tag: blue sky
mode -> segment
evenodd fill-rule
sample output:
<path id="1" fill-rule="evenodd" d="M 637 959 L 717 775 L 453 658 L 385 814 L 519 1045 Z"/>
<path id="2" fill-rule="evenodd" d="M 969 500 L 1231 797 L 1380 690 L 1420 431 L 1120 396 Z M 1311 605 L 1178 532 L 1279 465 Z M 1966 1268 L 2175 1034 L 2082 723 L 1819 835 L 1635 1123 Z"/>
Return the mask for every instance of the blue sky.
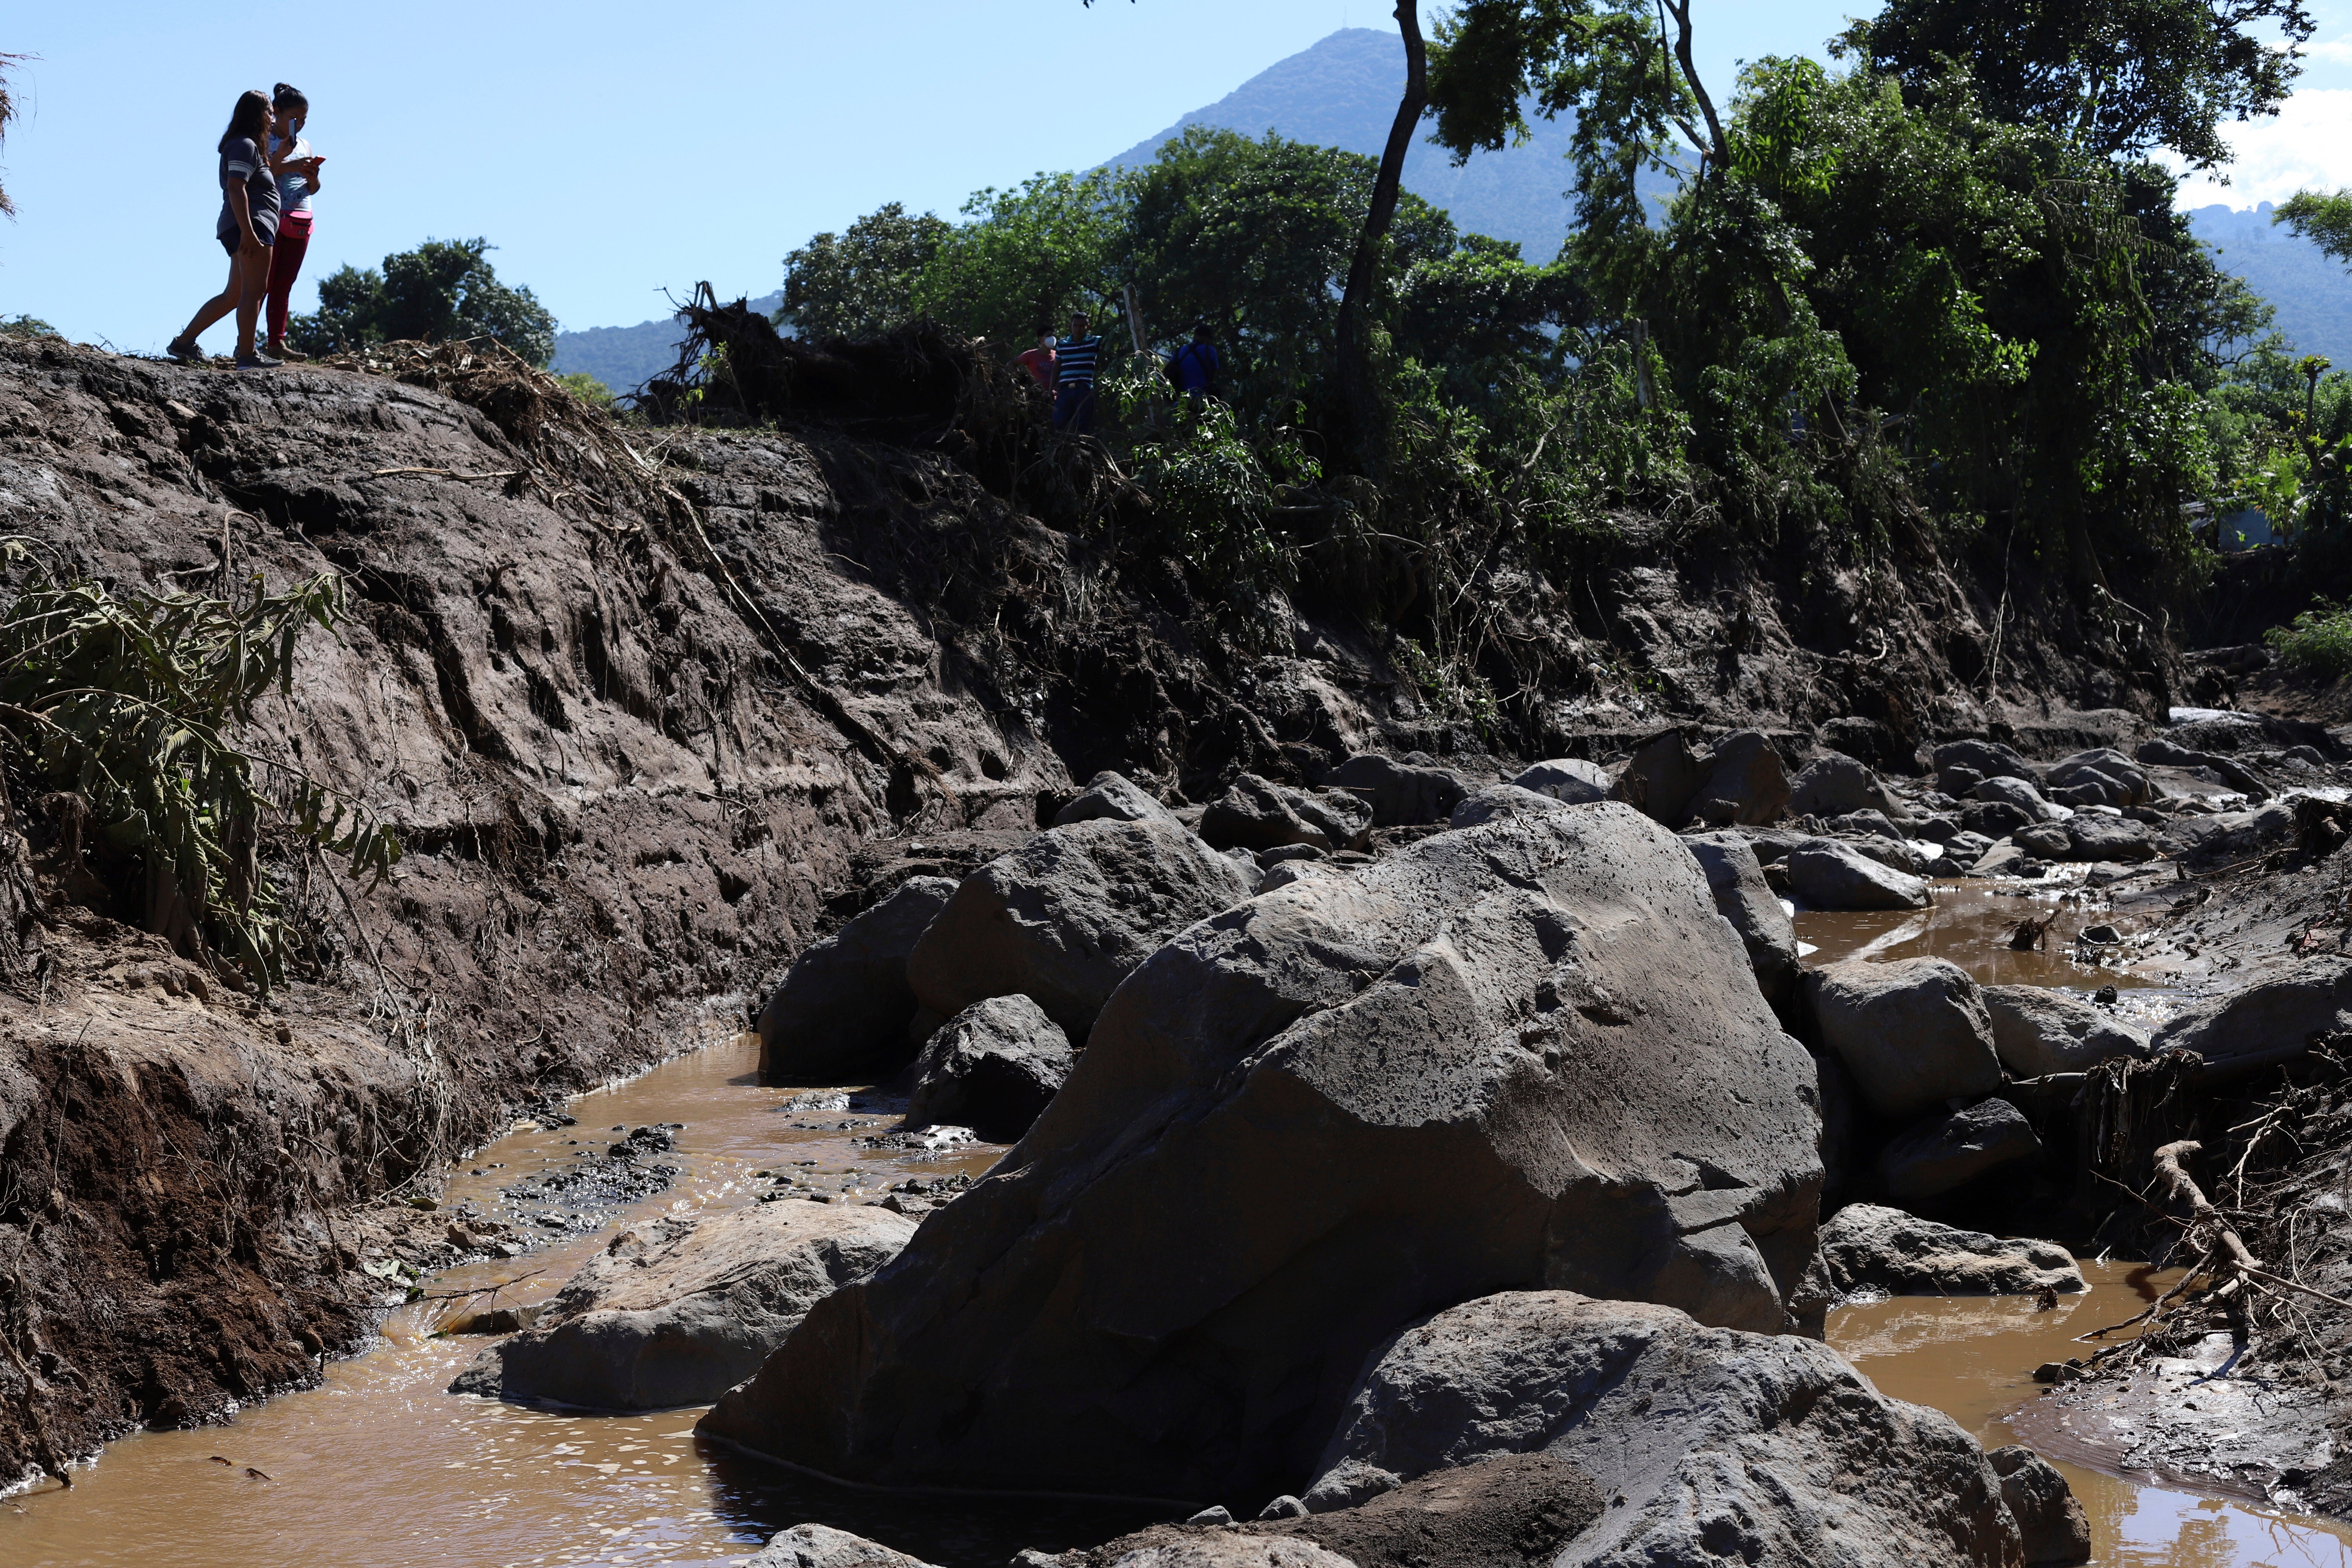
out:
<path id="1" fill-rule="evenodd" d="M 314 303 L 310 283 L 344 260 L 367 265 L 427 237 L 488 237 L 502 278 L 530 283 L 566 327 L 631 323 L 665 312 L 661 291 L 708 278 L 727 293 L 773 289 L 786 250 L 892 198 L 950 215 L 971 190 L 1109 156 L 1342 25 L 1394 26 L 1387 7 L 1364 0 L 996 0 L 702 1 L 677 10 L 592 0 L 409 0 L 399 6 L 317 4 L 254 11 L 100 0 L 91 5 L 15 7 L 5 48 L 33 55 L 16 77 L 23 117 L 0 149 L 0 170 L 20 216 L 0 225 L 0 314 L 35 313 L 79 340 L 157 350 L 227 271 L 210 230 L 218 202 L 212 148 L 237 90 L 287 79 L 311 95 L 313 143 L 329 159 L 299 310 Z M 2240 178 L 2229 192 L 2200 186 L 2191 199 L 2247 205 L 2313 182 L 2352 185 L 2352 0 L 2322 0 L 2319 50 L 2284 121 L 2242 133 Z M 1862 5 L 1700 0 L 1700 72 L 1723 95 L 1740 58 L 1818 47 Z"/>

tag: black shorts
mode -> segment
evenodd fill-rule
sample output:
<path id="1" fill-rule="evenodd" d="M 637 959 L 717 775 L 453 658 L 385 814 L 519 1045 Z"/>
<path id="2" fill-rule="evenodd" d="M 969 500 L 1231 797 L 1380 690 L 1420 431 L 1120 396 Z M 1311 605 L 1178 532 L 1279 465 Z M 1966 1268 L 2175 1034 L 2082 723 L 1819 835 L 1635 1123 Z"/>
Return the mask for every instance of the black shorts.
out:
<path id="1" fill-rule="evenodd" d="M 233 258 L 238 255 L 241 246 L 241 235 L 220 236 L 216 232 L 216 237 L 223 246 L 228 256 Z M 256 231 L 257 237 L 265 247 L 274 247 L 276 235 L 275 227 L 266 229 L 257 227 Z"/>

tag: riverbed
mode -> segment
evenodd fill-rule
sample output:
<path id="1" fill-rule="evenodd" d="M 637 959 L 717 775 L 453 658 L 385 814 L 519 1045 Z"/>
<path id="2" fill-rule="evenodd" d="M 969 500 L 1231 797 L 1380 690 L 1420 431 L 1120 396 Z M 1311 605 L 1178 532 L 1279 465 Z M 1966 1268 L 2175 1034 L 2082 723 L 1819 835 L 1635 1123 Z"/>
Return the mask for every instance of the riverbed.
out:
<path id="1" fill-rule="evenodd" d="M 130 1436 L 108 1447 L 68 1491 L 51 1484 L 0 1502 L 0 1561 L 17 1568 L 120 1563 L 149 1568 L 522 1568 L 558 1563 L 737 1564 L 776 1530 L 814 1517 L 955 1568 L 1001 1568 L 1017 1548 L 1077 1545 L 1150 1521 L 1132 1508 L 890 1496 L 831 1486 L 740 1458 L 692 1436 L 700 1409 L 600 1417 L 525 1408 L 444 1392 L 488 1341 L 433 1332 L 457 1307 L 436 1300 L 391 1311 L 375 1348 L 325 1366 L 322 1385 L 245 1410 L 226 1425 Z M 895 1120 L 872 1100 L 758 1085 L 756 1039 L 738 1035 L 572 1103 L 574 1127 L 524 1125 L 458 1163 L 442 1205 L 512 1212 L 503 1190 L 537 1173 L 560 1171 L 632 1128 L 676 1123 L 676 1182 L 595 1226 L 508 1258 L 469 1264 L 424 1282 L 434 1297 L 497 1288 L 494 1305 L 540 1301 L 624 1227 L 656 1216 L 743 1205 L 779 1190 L 778 1173 L 836 1201 L 867 1201 L 905 1179 L 982 1173 L 1003 1151 L 978 1143 L 925 1151 L 877 1142 Z M 1903 1299 L 1837 1309 L 1829 1338 L 1886 1393 L 1944 1409 L 1990 1447 L 2016 1440 L 2007 1418 L 2040 1391 L 2029 1375 L 2036 1364 L 2082 1352 L 2072 1336 L 2129 1317 L 2164 1279 L 2121 1262 L 2085 1260 L 2092 1289 L 2041 1312 L 2029 1299 Z M 1970 882 L 1940 886 L 1937 909 L 1923 914 L 1799 916 L 1809 964 L 1853 955 L 1951 957 L 1985 982 L 2117 988 L 2138 1017 L 2159 1016 L 2170 998 L 2124 971 L 2075 961 L 2073 935 L 2099 914 L 2097 899 Z M 2091 1518 L 2097 1563 L 2146 1568 L 2352 1568 L 2352 1529 L 2062 1465 Z M 2048 949 L 2021 953 L 1997 945 L 2002 931 L 2027 913 L 2056 916 Z"/>

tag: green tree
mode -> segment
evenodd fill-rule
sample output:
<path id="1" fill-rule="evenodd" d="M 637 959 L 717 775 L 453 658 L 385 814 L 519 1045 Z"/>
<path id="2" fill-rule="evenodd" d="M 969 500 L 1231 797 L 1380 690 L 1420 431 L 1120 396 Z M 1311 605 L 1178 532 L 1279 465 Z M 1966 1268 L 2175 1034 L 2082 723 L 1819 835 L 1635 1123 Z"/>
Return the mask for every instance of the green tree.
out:
<path id="1" fill-rule="evenodd" d="M 2273 224 L 2286 224 L 2297 237 L 2315 242 L 2324 253 L 2352 268 L 2352 188 L 2330 193 L 2301 191 L 2273 210 Z"/>
<path id="2" fill-rule="evenodd" d="M 294 319 L 288 335 L 297 349 L 313 354 L 352 352 L 373 342 L 397 341 L 444 342 L 487 338 L 498 341 L 532 364 L 544 366 L 553 354 L 556 322 L 529 288 L 502 284 L 485 256 L 491 247 L 484 238 L 457 241 L 428 240 L 415 250 L 386 256 L 381 270 L 344 266 L 320 281 L 319 311 Z"/>
<path id="3" fill-rule="evenodd" d="M 933 214 L 909 215 L 901 204 L 892 203 L 853 222 L 843 234 L 820 233 L 784 258 L 783 302 L 777 319 L 803 339 L 872 337 L 914 319 L 916 282 L 951 227 Z"/>
<path id="4" fill-rule="evenodd" d="M 1225 131 L 1193 125 L 1163 147 L 1151 163 L 1129 173 L 1121 185 L 1128 207 L 1121 268 L 1138 288 L 1155 331 L 1174 339 L 1198 322 L 1210 325 L 1227 363 L 1224 382 L 1245 418 L 1287 421 L 1319 397 L 1318 387 L 1332 368 L 1345 282 L 1380 171 L 1374 159 L 1269 135 L 1257 141 Z M 1383 242 L 1383 287 L 1401 270 L 1451 254 L 1457 241 L 1454 226 L 1443 213 L 1406 192 Z M 1384 330 L 1391 308 L 1385 294 L 1371 302 L 1374 330 Z"/>
<path id="5" fill-rule="evenodd" d="M 50 323 L 24 312 L 12 317 L 0 317 L 0 336 L 26 339 L 54 338 L 62 336 Z"/>
<path id="6" fill-rule="evenodd" d="M 1981 100 L 1996 118 L 2042 125 L 2103 159 L 2169 148 L 2199 169 L 2229 161 L 2221 124 L 2275 113 L 2301 68 L 2294 49 L 2274 47 L 2264 32 L 2291 47 L 2309 40 L 2315 26 L 2303 0 L 1891 0 L 1878 17 L 1854 31 L 1876 69 L 1911 82 L 1933 80 L 1954 60 L 1968 66 Z"/>
<path id="7" fill-rule="evenodd" d="M 912 309 L 974 336 L 990 338 L 1013 353 L 1028 347 L 1039 323 L 1059 331 L 1071 310 L 1085 310 L 1102 320 L 1106 302 L 1119 293 L 1113 260 L 1123 216 L 1113 179 L 1099 170 L 1085 174 L 1040 174 L 1013 190 L 983 189 L 968 200 L 961 210 L 967 221 L 943 233 L 911 289 Z"/>

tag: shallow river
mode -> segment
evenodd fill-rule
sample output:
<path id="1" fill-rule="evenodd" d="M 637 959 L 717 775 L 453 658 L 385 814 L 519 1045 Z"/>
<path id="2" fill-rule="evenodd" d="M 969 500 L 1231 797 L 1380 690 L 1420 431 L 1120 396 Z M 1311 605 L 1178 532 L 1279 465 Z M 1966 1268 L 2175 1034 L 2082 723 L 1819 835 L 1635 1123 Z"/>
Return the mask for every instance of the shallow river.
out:
<path id="1" fill-rule="evenodd" d="M 259 1405 L 221 1426 L 134 1436 L 109 1447 L 69 1491 L 50 1486 L 0 1501 L 0 1563 L 11 1568 L 120 1563 L 149 1568 L 515 1568 L 556 1563 L 735 1564 L 779 1528 L 816 1517 L 955 1568 L 1000 1568 L 1018 1547 L 1076 1545 L 1148 1521 L 1131 1510 L 891 1497 L 836 1489 L 734 1457 L 692 1437 L 699 1408 L 641 1416 L 567 1415 L 446 1394 L 445 1387 L 487 1341 L 432 1335 L 446 1308 L 423 1304 L 392 1313 L 377 1348 L 329 1366 L 323 1386 Z M 509 1259 L 452 1270 L 430 1282 L 436 1293 L 501 1285 L 500 1304 L 541 1300 L 622 1226 L 659 1214 L 746 1204 L 766 1186 L 754 1173 L 789 1167 L 825 1190 L 874 1193 L 907 1176 L 982 1172 L 1000 1151 L 983 1146 L 932 1155 L 856 1143 L 890 1118 L 794 1104 L 798 1092 L 755 1084 L 756 1041 L 740 1036 L 573 1104 L 578 1127 L 516 1131 L 464 1160 L 446 1196 L 500 1215 L 499 1190 L 536 1171 L 561 1169 L 623 1127 L 683 1122 L 670 1162 L 683 1167 L 677 1183 L 593 1232 Z M 1947 1410 L 1990 1446 L 2014 1440 L 2002 1418 L 2037 1393 L 2031 1368 L 2077 1352 L 2070 1335 L 2129 1316 L 2141 1302 L 2127 1266 L 2085 1264 L 2095 1288 L 2045 1314 L 2026 1300 L 1904 1300 L 1838 1310 L 1830 1336 L 1885 1392 Z M 2162 1568 L 2352 1568 L 2352 1531 L 2068 1468 L 2094 1525 L 2097 1563 Z M 2054 906 L 1961 885 L 1942 889 L 1934 916 L 1801 915 L 1810 961 L 1937 952 L 1992 982 L 2130 988 L 2129 975 L 2071 963 L 2071 936 L 2096 910 L 2063 905 L 2047 953 L 2013 954 L 1993 945 L 2009 921 Z"/>

